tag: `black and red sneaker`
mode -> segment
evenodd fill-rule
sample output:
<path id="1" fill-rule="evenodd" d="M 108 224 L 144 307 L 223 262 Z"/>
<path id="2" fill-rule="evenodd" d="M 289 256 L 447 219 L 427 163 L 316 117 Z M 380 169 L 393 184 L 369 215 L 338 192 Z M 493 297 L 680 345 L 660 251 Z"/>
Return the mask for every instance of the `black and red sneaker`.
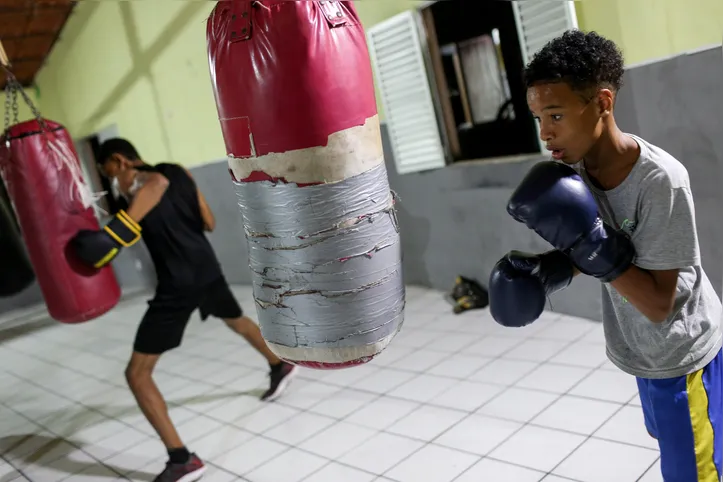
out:
<path id="1" fill-rule="evenodd" d="M 206 470 L 206 467 L 200 458 L 194 454 L 191 454 L 189 459 L 186 463 L 178 464 L 168 462 L 164 471 L 155 478 L 153 482 L 195 482 L 201 479 Z"/>
<path id="2" fill-rule="evenodd" d="M 272 401 L 278 398 L 288 386 L 291 380 L 298 370 L 298 367 L 289 363 L 283 362 L 278 366 L 272 367 L 270 373 L 270 388 L 262 395 L 261 400 L 266 401 Z"/>

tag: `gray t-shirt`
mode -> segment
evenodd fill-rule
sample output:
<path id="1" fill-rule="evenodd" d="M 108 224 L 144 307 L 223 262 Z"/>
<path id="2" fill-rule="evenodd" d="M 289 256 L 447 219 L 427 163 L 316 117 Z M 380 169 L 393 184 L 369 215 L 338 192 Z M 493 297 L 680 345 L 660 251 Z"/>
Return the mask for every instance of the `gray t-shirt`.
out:
<path id="1" fill-rule="evenodd" d="M 656 379 L 683 376 L 704 367 L 716 356 L 722 345 L 721 317 L 722 313 L 721 303 L 701 265 L 695 218 L 694 205 L 687 171 L 683 165 L 667 152 L 633 135 L 641 150 L 639 159 L 628 176 L 619 186 L 607 191 L 598 190 L 588 178 L 582 162 L 575 166 L 595 197 L 601 217 L 610 225 L 629 234 L 636 249 L 635 265 L 646 270 L 662 270 L 679 269 L 676 298 L 672 313 L 664 323 L 654 323 L 650 321 L 608 283 L 602 283 L 603 323 L 609 359 L 623 371 L 638 377 Z"/>

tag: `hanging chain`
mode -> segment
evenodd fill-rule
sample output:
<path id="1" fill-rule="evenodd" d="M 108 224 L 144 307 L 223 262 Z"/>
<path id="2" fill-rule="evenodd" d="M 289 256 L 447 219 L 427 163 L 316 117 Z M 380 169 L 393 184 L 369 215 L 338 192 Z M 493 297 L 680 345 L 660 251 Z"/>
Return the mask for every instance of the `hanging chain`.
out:
<path id="1" fill-rule="evenodd" d="M 13 92 L 12 101 L 13 117 L 13 121 L 15 124 L 19 123 L 19 108 L 17 100 L 17 94 L 18 90 L 14 88 Z"/>
<path id="2" fill-rule="evenodd" d="M 15 123 L 18 123 L 19 111 L 17 100 L 17 91 L 13 83 L 9 79 L 5 87 L 5 102 L 4 131 L 7 132 L 11 124 L 11 120 Z M 11 119 L 11 110 L 14 117 Z"/>
<path id="3" fill-rule="evenodd" d="M 47 131 L 47 127 L 39 111 L 25 91 L 22 85 L 8 68 L 3 65 L 3 70 L 5 70 L 7 81 L 5 88 L 6 97 L 5 106 L 5 133 L 10 126 L 10 109 L 13 113 L 13 124 L 19 123 L 18 92 L 20 94 L 27 105 L 43 131 Z"/>
<path id="4" fill-rule="evenodd" d="M 7 81 L 6 88 L 5 131 L 6 149 L 10 149 L 10 137 L 9 133 L 10 123 L 10 110 L 13 114 L 14 124 L 19 124 L 18 93 L 19 93 L 31 111 L 40 128 L 40 133 L 44 139 L 48 148 L 55 154 L 51 157 L 56 161 L 56 167 L 60 170 L 64 165 L 72 178 L 68 201 L 80 200 L 85 210 L 98 201 L 98 193 L 93 193 L 84 181 L 80 165 L 74 157 L 71 147 L 66 146 L 64 142 L 58 140 L 52 132 L 21 84 L 6 65 L 1 65 L 6 74 Z M 0 164 L 0 176 L 7 177 L 3 171 L 8 167 Z"/>
<path id="5" fill-rule="evenodd" d="M 5 99 L 4 122 L 4 127 L 3 131 L 6 135 L 10 125 L 10 121 L 11 97 L 12 93 L 11 91 L 9 81 L 5 87 Z"/>
<path id="6" fill-rule="evenodd" d="M 31 100 L 26 94 L 22 85 L 7 66 L 1 65 L 6 75 L 5 96 L 4 134 L 5 140 L 5 149 L 10 151 L 10 135 L 11 119 L 13 125 L 19 124 L 19 118 L 18 92 L 22 95 L 26 103 L 32 112 L 39 124 L 41 132 L 48 142 L 47 127 L 39 112 Z M 0 177 L 4 178 L 7 189 L 11 191 L 12 189 L 6 172 L 10 165 L 5 163 L 0 163 Z"/>
<path id="7" fill-rule="evenodd" d="M 3 65 L 3 67 L 7 75 L 7 79 L 5 87 L 5 101 L 4 124 L 5 149 L 10 153 L 10 135 L 9 130 L 11 123 L 11 112 L 12 110 L 14 123 L 18 122 L 19 111 L 17 103 L 17 93 L 14 82 L 11 80 L 16 79 L 9 70 Z M 4 163 L 0 163 L 0 178 L 5 179 L 6 188 L 8 192 L 12 192 L 12 185 L 10 185 L 7 173 L 8 166 Z"/>

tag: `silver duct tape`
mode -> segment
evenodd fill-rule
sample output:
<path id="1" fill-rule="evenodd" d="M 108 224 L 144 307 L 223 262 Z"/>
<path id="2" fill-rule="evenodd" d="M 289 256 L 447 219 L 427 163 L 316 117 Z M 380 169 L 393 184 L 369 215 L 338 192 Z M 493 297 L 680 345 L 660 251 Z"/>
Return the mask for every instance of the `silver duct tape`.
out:
<path id="1" fill-rule="evenodd" d="M 336 183 L 299 187 L 294 184 L 264 182 L 234 183 L 249 246 L 249 263 L 252 271 L 254 291 L 262 334 L 268 342 L 291 347 L 348 347 L 374 343 L 398 331 L 403 321 L 405 291 L 402 277 L 400 240 L 393 197 L 388 184 L 386 169 L 383 163 L 369 171 Z"/>
<path id="2" fill-rule="evenodd" d="M 299 187 L 295 184 L 263 182 L 237 183 L 236 190 L 247 236 L 254 238 L 263 237 L 273 237 L 282 239 L 295 237 L 304 238 L 312 236 L 337 234 L 336 229 L 352 223 L 358 223 L 367 217 L 376 215 L 383 211 L 389 211 L 393 205 L 393 196 L 390 190 L 385 165 L 382 163 L 368 171 L 335 183 Z"/>

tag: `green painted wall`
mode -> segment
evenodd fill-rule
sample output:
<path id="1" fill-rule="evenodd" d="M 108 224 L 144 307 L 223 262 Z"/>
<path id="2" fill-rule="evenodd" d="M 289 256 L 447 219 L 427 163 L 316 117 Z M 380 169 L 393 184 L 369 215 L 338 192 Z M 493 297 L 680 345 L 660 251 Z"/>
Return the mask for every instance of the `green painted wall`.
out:
<path id="1" fill-rule="evenodd" d="M 419 0 L 356 0 L 355 6 L 364 26 L 367 28 L 406 10 L 413 8 L 421 3 Z"/>
<path id="2" fill-rule="evenodd" d="M 175 0 L 145 0 L 134 2 L 80 2 L 65 28 L 62 36 L 37 79 L 42 95 L 43 115 L 63 122 L 74 137 L 84 137 L 116 123 L 122 136 L 129 138 L 149 162 L 175 161 L 190 166 L 226 157 L 214 102 L 206 55 L 205 21 L 213 7 L 214 2 L 182 2 Z"/>
<path id="3" fill-rule="evenodd" d="M 624 45 L 623 32 L 619 20 L 620 11 L 618 0 L 586 0 L 575 2 L 578 24 L 579 28 L 586 31 L 593 30 L 622 46 Z"/>
<path id="4" fill-rule="evenodd" d="M 31 110 L 27 103 L 20 94 L 17 95 L 18 117 L 18 121 L 22 122 L 34 118 Z M 23 89 L 37 109 L 40 109 L 40 100 L 37 96 L 37 90 L 33 88 Z M 0 130 L 4 130 L 4 120 L 6 96 L 3 90 L 0 94 L 0 109 L 2 109 L 3 115 L 0 120 L 3 124 L 0 126 Z M 14 123 L 14 114 L 11 109 L 10 116 L 10 124 Z"/>
<path id="5" fill-rule="evenodd" d="M 627 64 L 633 64 L 665 57 L 714 44 L 720 44 L 723 40 L 723 0 L 696 0 L 692 2 L 683 2 L 679 0 L 585 0 L 576 2 L 579 26 L 582 30 L 594 30 L 616 41 L 623 49 Z"/>
<path id="6" fill-rule="evenodd" d="M 64 123 L 74 137 L 84 137 L 116 123 L 121 135 L 134 141 L 144 158 L 151 162 L 173 161 L 191 166 L 223 158 L 225 151 L 213 98 L 206 56 L 205 21 L 215 3 L 171 0 L 141 0 L 133 2 L 79 2 L 61 37 L 37 79 L 41 97 L 39 103 L 45 116 Z M 586 0 L 577 4 L 580 27 L 586 30 L 596 30 L 618 42 L 624 48 L 628 64 L 663 56 L 721 41 L 723 37 L 723 0 L 697 0 L 693 3 L 669 0 Z M 358 0 L 355 5 L 366 28 L 420 3 L 416 0 Z"/>

